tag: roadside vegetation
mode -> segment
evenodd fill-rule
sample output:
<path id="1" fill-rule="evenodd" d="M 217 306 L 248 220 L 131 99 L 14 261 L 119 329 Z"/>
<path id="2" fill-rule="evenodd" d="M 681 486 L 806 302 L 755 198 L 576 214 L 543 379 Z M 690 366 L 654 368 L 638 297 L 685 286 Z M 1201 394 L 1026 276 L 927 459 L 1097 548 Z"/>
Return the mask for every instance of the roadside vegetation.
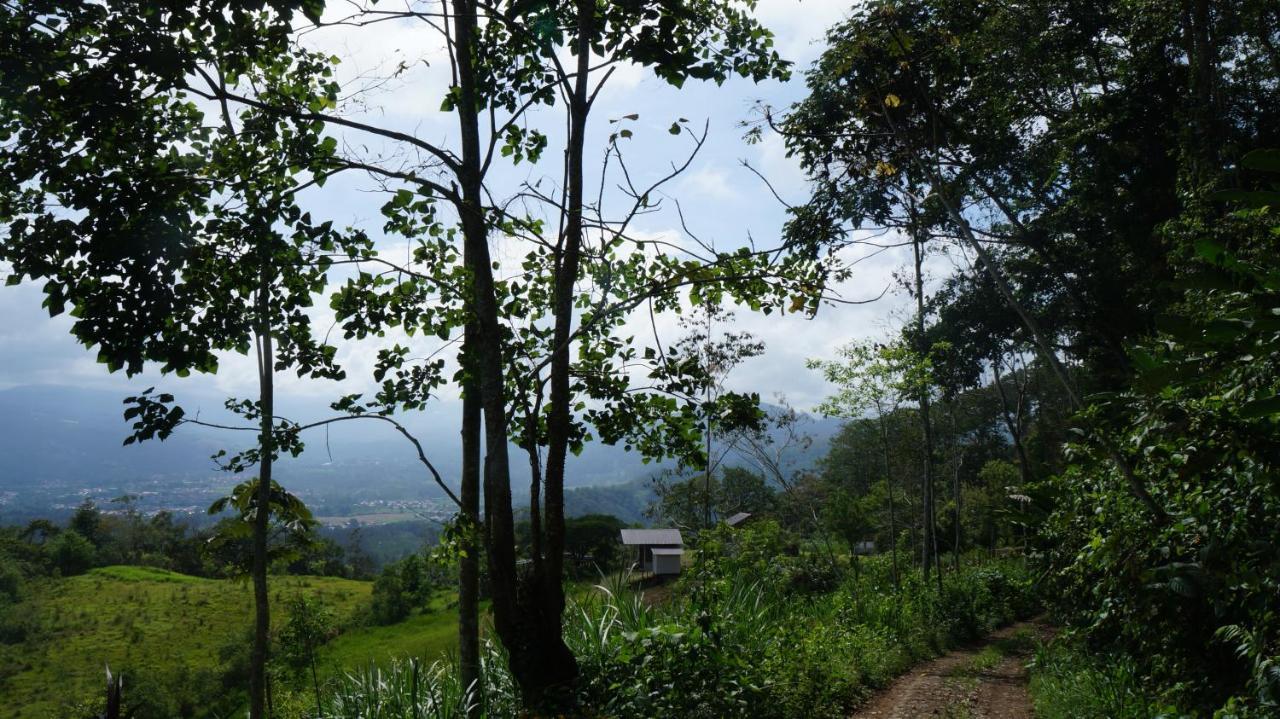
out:
<path id="1" fill-rule="evenodd" d="M 960 573 L 945 575 L 941 590 L 916 574 L 895 591 L 887 555 L 863 561 L 856 575 L 843 557 L 835 564 L 809 547 L 799 556 L 786 556 L 784 533 L 771 521 L 742 530 L 720 529 L 703 538 L 696 559 L 663 603 L 651 604 L 625 582 L 608 582 L 575 596 L 566 610 L 566 640 L 583 666 L 577 701 L 607 716 L 772 717 L 843 717 L 911 665 L 962 643 L 981 638 L 994 628 L 1039 611 L 1031 574 L 1020 559 L 992 560 L 977 554 L 963 557 Z M 517 711 L 510 678 L 502 669 L 500 648 L 490 643 L 484 685 L 470 695 L 461 689 L 453 663 L 397 664 L 380 672 L 354 672 L 333 684 L 324 717 L 362 716 L 395 719 L 421 716 L 465 716 L 468 705 L 481 707 L 485 716 L 509 716 Z"/>

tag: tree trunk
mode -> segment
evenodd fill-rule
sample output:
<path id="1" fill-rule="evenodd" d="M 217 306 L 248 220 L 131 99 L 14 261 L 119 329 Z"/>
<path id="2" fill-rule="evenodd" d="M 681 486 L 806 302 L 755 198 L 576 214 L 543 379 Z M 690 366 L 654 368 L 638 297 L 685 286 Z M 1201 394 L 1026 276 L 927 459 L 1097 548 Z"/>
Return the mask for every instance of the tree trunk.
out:
<path id="1" fill-rule="evenodd" d="M 495 630 L 508 652 L 510 669 L 527 705 L 535 711 L 547 703 L 550 689 L 570 682 L 577 674 L 577 663 L 560 634 L 560 615 L 547 616 L 545 596 L 562 592 L 559 586 L 545 589 L 543 578 L 536 573 L 523 589 L 517 575 L 510 480 L 504 368 L 502 353 L 503 339 L 483 206 L 477 82 L 472 53 L 477 23 L 475 6 L 470 0 L 452 0 L 459 98 L 457 106 L 463 152 L 458 173 L 462 194 L 460 212 L 463 229 L 465 260 L 472 284 L 471 310 L 477 332 L 476 368 L 483 413 L 485 456 L 483 475 L 485 532 Z"/>
<path id="2" fill-rule="evenodd" d="M 463 456 L 460 483 L 460 525 L 462 540 L 462 552 L 459 562 L 459 667 L 462 687 L 474 692 L 474 701 L 468 712 L 469 717 L 475 718 L 480 716 L 483 704 L 479 649 L 479 591 L 480 531 L 479 510 L 481 418 L 480 390 L 475 379 L 474 358 L 476 347 L 476 329 L 470 322 L 465 329 L 463 354 L 464 370 L 462 424 L 461 435 Z"/>
<path id="3" fill-rule="evenodd" d="M 954 460 L 952 489 L 954 502 L 953 517 L 954 540 L 953 547 L 953 570 L 958 573 L 960 569 L 961 531 L 961 494 L 960 477 L 964 455 L 964 451 L 961 445 L 957 425 L 954 402 L 950 407 L 952 423 L 953 448 Z"/>
<path id="4" fill-rule="evenodd" d="M 571 427 L 571 335 L 574 319 L 574 303 L 584 235 L 584 151 L 586 124 L 589 113 L 590 45 L 596 8 L 593 0 L 580 0 L 577 4 L 578 42 L 573 90 L 569 100 L 569 132 L 566 159 L 567 194 L 565 211 L 567 215 L 555 269 L 553 348 L 550 364 L 546 470 L 543 476 L 544 493 L 542 522 L 545 538 L 541 561 L 535 560 L 535 590 L 540 591 L 538 596 L 541 641 L 546 644 L 542 669 L 548 682 L 536 688 L 540 704 L 552 710 L 566 697 L 558 696 L 578 675 L 577 661 L 562 640 L 562 616 L 564 608 L 563 573 L 565 531 L 564 510 L 564 479 Z"/>
<path id="5" fill-rule="evenodd" d="M 940 564 L 938 560 L 934 499 L 933 454 L 933 434 L 930 413 L 930 389 L 927 384 L 919 388 L 918 400 L 925 455 L 922 484 L 923 534 L 923 544 L 922 563 L 925 580 L 929 579 L 931 568 L 936 566 L 939 571 L 938 583 L 941 589 Z M 922 269 L 923 257 L 922 241 L 917 230 L 913 228 L 914 289 L 916 304 L 917 353 L 922 357 L 926 356 L 928 351 L 925 340 L 925 323 Z"/>
<path id="6" fill-rule="evenodd" d="M 269 289 L 267 273 L 264 268 L 258 290 L 257 307 L 259 325 L 256 331 L 258 348 L 260 427 L 259 444 L 260 454 L 256 512 L 252 523 L 252 580 L 255 605 L 255 624 L 250 677 L 250 719 L 263 719 L 268 716 L 266 701 L 266 664 L 268 659 L 270 618 L 267 578 L 268 564 L 268 539 L 274 444 L 273 435 L 274 394 L 273 387 L 274 355 L 269 323 Z"/>
<path id="7" fill-rule="evenodd" d="M 1192 179 L 1198 184 L 1208 183 L 1218 174 L 1220 167 L 1218 155 L 1219 146 L 1214 84 L 1217 51 L 1212 34 L 1212 20 L 1209 0 L 1184 0 L 1182 12 L 1184 28 L 1184 50 L 1188 56 L 1189 72 L 1188 82 L 1190 111 L 1189 147 L 1184 149 L 1190 157 Z"/>
<path id="8" fill-rule="evenodd" d="M 888 433 L 883 411 L 877 405 L 878 419 L 880 428 L 885 480 L 888 494 L 890 529 L 890 542 L 892 561 L 892 573 L 895 591 L 901 591 L 897 550 L 896 515 L 891 468 L 890 451 Z"/>

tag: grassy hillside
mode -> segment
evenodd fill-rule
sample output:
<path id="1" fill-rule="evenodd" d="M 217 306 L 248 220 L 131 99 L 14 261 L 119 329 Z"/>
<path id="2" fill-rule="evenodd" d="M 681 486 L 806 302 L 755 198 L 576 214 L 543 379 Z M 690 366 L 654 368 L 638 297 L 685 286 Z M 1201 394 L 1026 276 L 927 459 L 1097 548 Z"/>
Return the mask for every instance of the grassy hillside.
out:
<path id="1" fill-rule="evenodd" d="M 400 623 L 387 626 L 362 626 L 341 634 L 325 646 L 322 653 L 321 664 L 330 673 L 355 668 L 370 662 L 384 663 L 388 660 L 414 656 L 434 658 L 455 648 L 457 644 L 457 625 L 454 596 L 434 599 L 428 613 L 412 615 Z"/>
<path id="2" fill-rule="evenodd" d="M 247 582 L 198 578 L 157 569 L 137 567 L 105 567 L 77 577 L 39 581 L 13 612 L 28 627 L 25 641 L 0 645 L 0 694 L 6 698 L 0 715 L 17 718 L 63 716 L 71 705 L 97 696 L 102 688 L 104 664 L 125 672 L 135 694 L 153 684 L 168 702 L 176 685 L 188 689 L 191 696 L 171 706 L 178 715 L 196 711 L 195 698 L 221 695 L 233 702 L 239 686 L 226 687 L 228 671 L 247 650 L 252 606 L 251 588 Z M 322 663 L 331 672 L 390 657 L 412 654 L 433 656 L 453 646 L 456 623 L 441 599 L 434 611 L 391 627 L 360 627 L 348 630 L 328 646 Z M 323 600 L 344 624 L 370 596 L 372 583 L 323 577 L 272 577 L 273 623 L 278 627 L 285 619 L 286 600 L 300 592 Z"/>

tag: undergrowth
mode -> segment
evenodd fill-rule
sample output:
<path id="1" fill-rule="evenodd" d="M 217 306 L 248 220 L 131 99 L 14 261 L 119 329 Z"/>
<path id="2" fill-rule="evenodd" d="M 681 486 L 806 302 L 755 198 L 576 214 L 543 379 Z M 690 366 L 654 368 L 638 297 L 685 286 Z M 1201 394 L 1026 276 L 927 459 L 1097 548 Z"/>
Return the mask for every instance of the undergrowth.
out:
<path id="1" fill-rule="evenodd" d="M 698 558 L 663 605 L 650 606 L 620 581 L 571 600 L 565 614 L 565 638 L 580 663 L 577 702 L 587 716 L 631 717 L 676 716 L 691 718 L 843 717 L 909 666 L 1037 610 L 1029 574 L 1017 560 L 976 563 L 944 577 L 942 589 L 916 575 L 904 576 L 900 590 L 895 590 L 887 558 L 864 559 L 856 576 L 845 567 L 829 568 L 835 578 L 829 591 L 814 591 L 812 580 L 819 557 L 783 557 L 767 522 L 748 531 L 715 536 L 701 544 Z M 497 646 L 487 645 L 483 687 L 468 692 L 458 685 L 451 660 L 428 665 L 402 663 L 380 671 L 350 673 L 329 688 L 325 717 L 370 716 L 378 719 L 462 716 L 471 703 L 482 703 L 485 717 L 507 717 L 519 712 L 517 696 Z"/>

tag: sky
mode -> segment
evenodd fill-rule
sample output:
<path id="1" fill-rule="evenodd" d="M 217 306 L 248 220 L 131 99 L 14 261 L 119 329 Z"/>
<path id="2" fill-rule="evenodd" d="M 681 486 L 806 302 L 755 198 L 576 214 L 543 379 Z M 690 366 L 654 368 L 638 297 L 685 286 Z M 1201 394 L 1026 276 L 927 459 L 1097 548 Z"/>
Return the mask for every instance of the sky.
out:
<path id="1" fill-rule="evenodd" d="M 610 133 L 625 125 L 635 134 L 622 145 L 635 178 L 659 177 L 689 149 L 689 135 L 672 136 L 666 129 L 680 117 L 697 129 L 707 122 L 708 141 L 687 172 L 665 188 L 664 210 L 638 219 L 636 235 L 687 242 L 671 198 L 679 198 L 689 230 L 720 248 L 740 246 L 749 236 L 762 246 L 776 242 L 786 217 L 784 207 L 742 163 L 746 161 L 768 179 L 785 202 L 802 203 L 808 194 L 803 172 L 786 154 L 781 138 L 766 132 L 763 143 L 747 144 L 741 122 L 757 119 L 760 102 L 782 109 L 804 97 L 804 72 L 822 51 L 825 29 L 844 18 L 850 3 L 824 0 L 761 0 L 755 12 L 760 21 L 775 33 L 778 52 L 796 65 L 791 81 L 754 83 L 736 78 L 720 86 L 691 81 L 678 91 L 637 67 L 620 67 L 598 97 L 586 157 L 601 158 Z M 732 389 L 758 392 L 767 400 L 783 395 L 798 409 L 812 409 L 829 391 L 820 376 L 804 367 L 806 358 L 830 358 L 839 345 L 858 339 L 885 336 L 904 319 L 909 300 L 892 279 L 907 263 L 903 251 L 882 252 L 859 263 L 851 280 L 831 289 L 851 301 L 888 293 L 872 304 L 824 306 L 815 317 L 737 312 L 733 330 L 750 332 L 766 344 L 766 353 L 739 366 L 725 383 Z M 456 119 L 438 109 L 441 88 L 447 84 L 448 66 L 432 32 L 411 21 L 360 28 L 334 26 L 305 33 L 304 43 L 341 58 L 338 74 L 345 87 L 365 89 L 340 107 L 343 113 L 448 145 Z M 181 396 L 252 396 L 256 386 L 251 358 L 226 356 L 218 373 L 181 379 L 158 377 L 156 367 L 133 379 L 107 372 L 69 333 L 69 317 L 48 318 L 38 285 L 29 282 L 0 292 L 0 388 L 33 384 L 53 384 L 129 393 L 157 383 Z M 352 176 L 333 180 L 306 201 L 340 225 L 356 226 L 380 237 L 382 198 L 369 178 Z M 342 385 L 281 377 L 276 385 L 286 407 L 291 398 L 323 399 L 364 388 L 377 348 L 374 344 L 343 345 L 338 358 L 353 379 Z M 499 192 L 513 192 L 524 182 L 555 182 L 559 116 L 545 112 L 532 117 L 551 136 L 551 150 L 539 166 L 500 167 L 493 182 Z M 338 135 L 344 151 L 371 157 L 393 156 L 398 149 L 365 136 Z M 952 260 L 936 259 L 928 270 L 933 282 L 955 269 Z M 383 236 L 378 246 L 388 253 L 404 252 L 404 243 Z M 676 331 L 675 318 L 664 318 L 659 328 L 669 341 Z M 344 14 L 341 3 L 332 3 L 326 21 Z M 494 240 L 496 256 L 515 252 Z M 441 401 L 447 409 L 457 394 L 445 391 Z M 380 80 L 403 66 L 392 82 Z M 604 183 L 610 195 L 615 177 Z"/>

